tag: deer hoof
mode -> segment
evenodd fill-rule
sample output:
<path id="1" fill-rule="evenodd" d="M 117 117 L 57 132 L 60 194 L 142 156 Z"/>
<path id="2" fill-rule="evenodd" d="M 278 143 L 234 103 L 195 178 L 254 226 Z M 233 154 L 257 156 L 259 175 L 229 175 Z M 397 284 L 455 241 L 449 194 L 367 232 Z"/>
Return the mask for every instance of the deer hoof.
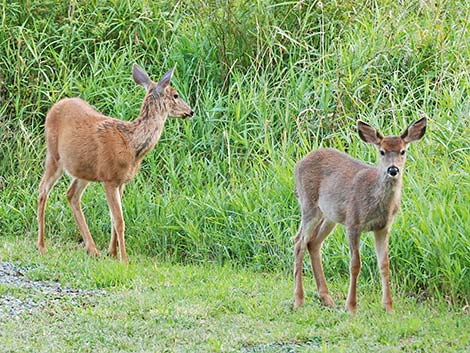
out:
<path id="1" fill-rule="evenodd" d="M 93 248 L 89 248 L 88 247 L 87 252 L 90 257 L 99 257 L 99 253 L 97 249 L 94 247 Z"/>
<path id="2" fill-rule="evenodd" d="M 355 315 L 357 312 L 357 305 L 346 304 L 346 310 L 350 313 L 348 314 Z"/>
<path id="3" fill-rule="evenodd" d="M 335 304 L 332 298 L 329 294 L 322 294 L 324 295 L 320 295 L 320 299 L 322 304 L 325 306 L 329 307 L 333 307 Z"/>
<path id="4" fill-rule="evenodd" d="M 304 298 L 300 298 L 296 297 L 294 300 L 294 304 L 293 305 L 294 309 L 297 309 L 301 307 L 304 303 Z"/>
<path id="5" fill-rule="evenodd" d="M 108 252 L 109 256 L 113 257 L 114 259 L 118 259 L 118 254 L 116 250 L 109 250 Z"/>

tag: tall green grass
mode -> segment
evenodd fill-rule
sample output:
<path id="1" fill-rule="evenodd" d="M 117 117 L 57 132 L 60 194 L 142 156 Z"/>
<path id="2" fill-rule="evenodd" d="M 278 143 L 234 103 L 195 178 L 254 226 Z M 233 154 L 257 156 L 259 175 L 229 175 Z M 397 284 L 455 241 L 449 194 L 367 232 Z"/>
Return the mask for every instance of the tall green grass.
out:
<path id="1" fill-rule="evenodd" d="M 144 92 L 133 84 L 129 71 L 133 62 L 139 63 L 156 79 L 177 62 L 174 85 L 196 110 L 196 117 L 190 121 L 169 120 L 159 144 L 145 159 L 140 173 L 125 190 L 124 205 L 128 251 L 180 262 L 234 262 L 254 269 L 290 271 L 292 260 L 292 239 L 298 227 L 299 211 L 294 194 L 293 169 L 296 161 L 318 146 L 336 147 L 373 164 L 376 151 L 360 142 L 354 127 L 358 118 L 376 125 L 384 134 L 397 134 L 424 113 L 431 119 L 426 137 L 410 149 L 401 211 L 394 224 L 390 246 L 393 280 L 396 289 L 416 295 L 448 296 L 449 301 L 466 300 L 470 293 L 470 219 L 469 94 L 470 50 L 469 18 L 457 2 L 331 1 L 316 2 L 234 1 L 177 1 L 95 1 L 63 3 L 52 1 L 2 1 L 0 13 L 0 236 L 30 238 L 34 247 L 36 232 L 36 196 L 45 154 L 43 133 L 45 113 L 54 102 L 65 96 L 81 96 L 105 114 L 129 120 L 137 116 Z M 81 238 L 65 199 L 68 180 L 62 179 L 51 193 L 46 214 L 47 242 L 61 243 Z M 110 221 L 102 188 L 97 185 L 89 188 L 83 199 L 84 211 L 95 239 L 104 252 L 109 237 Z M 339 226 L 323 246 L 326 276 L 347 276 L 349 257 L 344 232 Z M 379 282 L 371 237 L 363 235 L 363 278 Z"/>

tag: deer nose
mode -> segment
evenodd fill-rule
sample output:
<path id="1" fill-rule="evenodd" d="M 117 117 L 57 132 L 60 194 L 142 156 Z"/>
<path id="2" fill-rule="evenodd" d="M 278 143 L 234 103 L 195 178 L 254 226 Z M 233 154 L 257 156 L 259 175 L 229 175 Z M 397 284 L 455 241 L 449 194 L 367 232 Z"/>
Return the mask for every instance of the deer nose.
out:
<path id="1" fill-rule="evenodd" d="M 190 112 L 185 115 L 188 117 L 192 117 L 194 115 L 194 111 L 192 109 Z"/>
<path id="2" fill-rule="evenodd" d="M 399 173 L 399 168 L 395 166 L 392 166 L 387 169 L 387 174 L 393 177 L 397 176 Z"/>

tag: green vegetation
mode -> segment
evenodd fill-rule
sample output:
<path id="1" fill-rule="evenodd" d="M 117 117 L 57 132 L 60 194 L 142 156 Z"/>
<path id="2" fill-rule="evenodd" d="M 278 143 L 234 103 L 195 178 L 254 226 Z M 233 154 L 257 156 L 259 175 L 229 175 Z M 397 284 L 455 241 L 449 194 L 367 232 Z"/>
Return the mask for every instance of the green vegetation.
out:
<path id="1" fill-rule="evenodd" d="M 408 297 L 444 302 L 465 307 L 470 296 L 470 158 L 469 149 L 470 37 L 469 16 L 460 2 L 334 1 L 145 1 L 3 1 L 0 5 L 0 235 L 2 243 L 20 242 L 22 251 L 30 254 L 36 242 L 37 188 L 44 168 L 44 117 L 51 104 L 65 96 L 79 96 L 107 115 L 129 120 L 136 118 L 145 92 L 133 83 L 130 73 L 133 61 L 142 66 L 156 79 L 177 62 L 174 85 L 197 113 L 191 121 L 169 120 L 158 146 L 145 159 L 140 173 L 126 189 L 123 199 L 127 246 L 132 264 L 129 270 L 115 270 L 124 278 L 104 269 L 121 267 L 105 259 L 88 262 L 77 251 L 64 257 L 78 272 L 77 285 L 116 287 L 116 297 L 100 298 L 96 304 L 99 312 L 108 306 L 116 309 L 116 315 L 150 309 L 154 304 L 176 313 L 174 317 L 158 312 L 146 328 L 176 341 L 182 339 L 185 325 L 195 326 L 178 319 L 178 301 L 172 302 L 172 290 L 164 287 L 165 278 L 174 270 L 181 276 L 180 287 L 196 275 L 201 285 L 173 295 L 192 298 L 180 308 L 190 312 L 189 320 L 206 320 L 214 331 L 192 332 L 209 337 L 217 348 L 219 336 L 245 324 L 249 336 L 239 338 L 224 347 L 239 347 L 243 342 L 269 342 L 269 334 L 277 342 L 311 339 L 320 347 L 325 340 L 343 343 L 328 334 L 331 326 L 339 325 L 331 335 L 378 345 L 378 349 L 401 339 L 397 320 L 379 315 L 378 295 L 363 298 L 360 305 L 371 308 L 354 322 L 342 313 L 320 310 L 313 304 L 295 315 L 278 305 L 291 299 L 292 242 L 300 217 L 294 193 L 293 170 L 296 161 L 317 146 L 334 147 L 375 164 L 376 151 L 359 140 L 354 127 L 358 118 L 371 123 L 386 134 L 397 134 L 424 113 L 431 119 L 426 137 L 410 148 L 401 210 L 392 229 L 390 248 L 392 279 L 404 317 L 410 330 L 421 332 L 415 320 L 425 321 L 430 337 L 417 341 L 422 352 L 434 346 L 434 332 L 442 323 L 452 336 L 460 320 L 442 317 L 429 307 L 409 301 Z M 46 262 L 54 256 L 53 276 L 73 271 L 53 253 L 76 245 L 80 235 L 64 196 L 69 182 L 64 176 L 51 193 L 46 212 L 46 241 L 51 253 L 35 262 Z M 101 185 L 90 186 L 83 198 L 84 212 L 97 245 L 105 252 L 110 236 L 109 214 Z M 345 293 L 348 275 L 348 246 L 341 226 L 324 242 L 324 274 Z M 372 237 L 364 235 L 362 244 L 363 264 L 360 280 L 372 293 L 380 290 Z M 214 293 L 207 282 L 220 271 L 223 281 L 242 281 L 249 295 L 236 294 L 234 308 L 215 308 L 218 298 L 227 306 L 230 284 Z M 126 323 L 106 312 L 95 319 L 103 323 L 111 318 L 125 341 Z M 75 312 L 91 333 L 95 328 L 86 324 L 92 315 L 86 307 Z M 101 267 L 103 272 L 82 273 L 84 265 Z M 69 324 L 66 312 L 62 312 L 56 329 Z M 154 285 L 164 296 L 144 296 Z M 258 339 L 252 330 L 260 324 L 266 335 Z M 32 327 L 48 320 L 46 315 L 33 318 Z M 71 336 L 72 348 L 83 338 Z M 217 316 L 222 316 L 227 325 L 218 326 Z M 260 297 L 259 308 L 255 298 L 243 303 L 251 295 Z M 279 326 L 272 327 L 263 321 L 275 320 Z M 153 268 L 152 259 L 165 264 Z M 33 260 L 19 255 L 23 264 Z M 4 260 L 17 255 L 6 252 Z M 396 336 L 386 336 L 393 327 Z M 311 282 L 306 290 L 315 290 Z"/>
<path id="2" fill-rule="evenodd" d="M 79 286 L 83 288 L 104 288 L 106 293 L 73 301 L 51 299 L 43 309 L 8 320 L 0 320 L 0 341 L 3 352 L 243 352 L 249 353 L 286 352 L 463 352 L 470 347 L 468 331 L 470 316 L 461 310 L 438 303 L 421 303 L 412 297 L 396 296 L 397 315 L 391 316 L 381 310 L 380 287 L 366 285 L 360 286 L 360 312 L 353 318 L 343 308 L 347 284 L 338 280 L 332 280 L 333 298 L 342 304 L 336 309 L 321 308 L 314 294 L 312 277 L 305 282 L 309 287 L 307 304 L 300 310 L 292 311 L 292 280 L 280 272 L 258 273 L 229 265 L 169 265 L 148 257 L 137 256 L 128 267 L 111 259 L 89 259 L 82 250 L 69 246 L 52 246 L 48 257 L 42 257 L 30 247 L 27 240 L 9 241 L 0 248 L 0 256 L 29 265 L 31 278 L 54 278 L 68 286 Z M 14 294 L 14 289 L 7 289 L 6 294 Z M 32 298 L 37 299 L 33 291 Z"/>

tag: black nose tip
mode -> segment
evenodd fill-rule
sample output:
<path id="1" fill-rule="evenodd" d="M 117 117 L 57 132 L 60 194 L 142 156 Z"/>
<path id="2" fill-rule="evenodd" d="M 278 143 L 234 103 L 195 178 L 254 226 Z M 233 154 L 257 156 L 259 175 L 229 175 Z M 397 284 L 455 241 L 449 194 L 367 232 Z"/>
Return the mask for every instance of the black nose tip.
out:
<path id="1" fill-rule="evenodd" d="M 192 117 L 194 115 L 194 111 L 192 109 L 188 114 L 189 117 Z"/>
<path id="2" fill-rule="evenodd" d="M 397 176 L 399 173 L 399 168 L 396 167 L 396 166 L 392 166 L 387 169 L 387 174 L 393 177 Z"/>

